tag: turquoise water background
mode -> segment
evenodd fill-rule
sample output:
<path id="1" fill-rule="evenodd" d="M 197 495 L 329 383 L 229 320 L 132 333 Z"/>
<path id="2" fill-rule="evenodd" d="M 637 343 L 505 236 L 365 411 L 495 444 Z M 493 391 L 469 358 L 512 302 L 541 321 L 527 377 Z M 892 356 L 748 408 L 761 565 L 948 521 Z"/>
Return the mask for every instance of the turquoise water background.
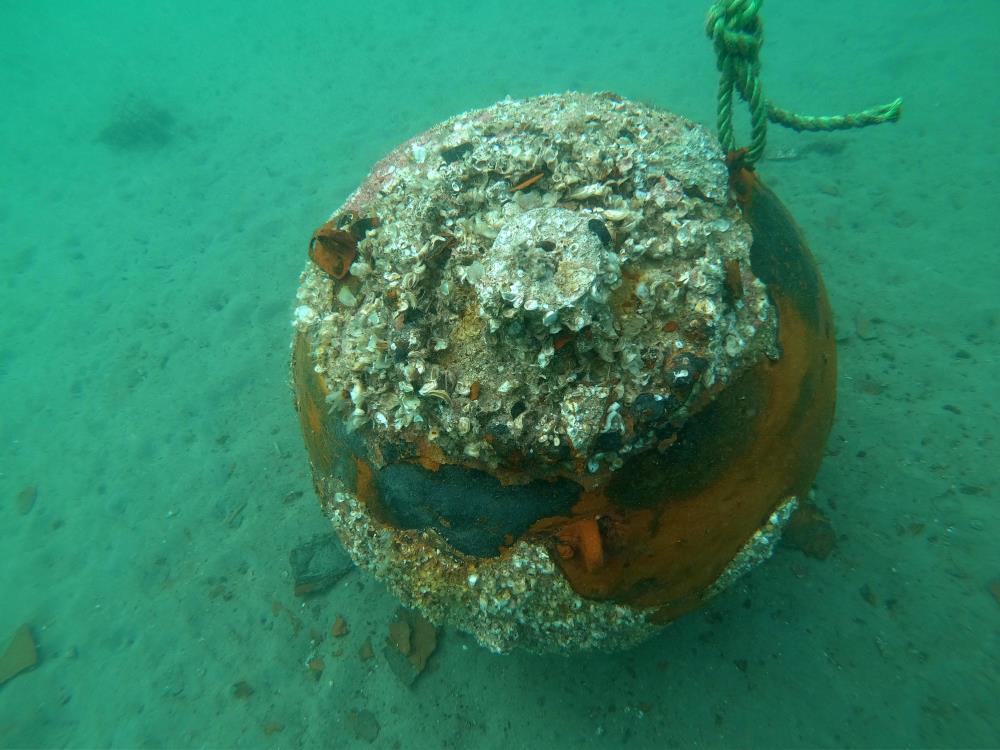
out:
<path id="1" fill-rule="evenodd" d="M 821 562 L 789 548 L 702 609 L 630 653 L 573 657 L 495 656 L 447 628 L 429 669 L 412 688 L 403 687 L 382 661 L 381 644 L 396 604 L 380 583 L 355 570 L 328 594 L 304 602 L 292 595 L 288 551 L 326 527 L 313 495 L 287 381 L 291 311 L 309 237 L 391 147 L 451 115 L 502 99 L 569 90 L 613 90 L 713 126 L 717 80 L 701 2 L 198 3 L 0 2 L 0 647 L 22 623 L 30 624 L 39 648 L 39 666 L 0 686 L 0 747 L 380 747 L 387 748 L 904 747 L 1000 747 L 1000 576 L 997 416 L 1000 336 L 997 144 L 1000 4 L 993 2 L 767 2 L 765 8 L 765 93 L 783 106 L 809 113 L 836 113 L 905 97 L 901 123 L 833 135 L 797 135 L 774 127 L 761 174 L 795 214 L 818 257 L 837 316 L 841 374 L 838 413 L 816 493 L 839 535 L 835 553 Z M 379 735 L 360 733 L 351 712 L 370 711 Z M 346 637 L 328 636 L 337 614 L 349 623 Z M 327 665 L 319 678 L 306 662 L 319 654 Z M 366 638 L 375 644 L 375 659 L 358 657 Z"/>

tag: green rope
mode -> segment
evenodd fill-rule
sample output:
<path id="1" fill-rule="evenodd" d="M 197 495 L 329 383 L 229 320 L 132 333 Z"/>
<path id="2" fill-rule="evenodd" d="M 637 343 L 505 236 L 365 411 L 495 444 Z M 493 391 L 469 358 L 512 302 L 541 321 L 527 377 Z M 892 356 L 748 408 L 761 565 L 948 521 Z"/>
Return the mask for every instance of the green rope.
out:
<path id="1" fill-rule="evenodd" d="M 761 157 L 765 148 L 768 120 L 798 131 L 828 131 L 864 127 L 898 120 L 901 113 L 902 99 L 855 113 L 836 116 L 803 116 L 780 108 L 764 98 L 762 91 L 759 54 L 763 39 L 763 28 L 758 14 L 764 0 L 716 0 L 709 11 L 706 28 L 715 50 L 720 77 L 717 117 L 720 143 L 727 154 L 737 152 L 733 124 L 733 95 L 734 89 L 749 106 L 751 119 L 751 142 L 741 160 L 741 164 L 752 167 Z"/>

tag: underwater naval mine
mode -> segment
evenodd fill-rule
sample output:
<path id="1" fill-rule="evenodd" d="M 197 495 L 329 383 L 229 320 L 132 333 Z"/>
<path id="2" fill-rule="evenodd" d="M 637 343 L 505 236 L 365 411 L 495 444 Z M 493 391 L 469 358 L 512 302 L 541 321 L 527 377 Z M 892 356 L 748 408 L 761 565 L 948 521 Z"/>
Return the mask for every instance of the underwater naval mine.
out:
<path id="1" fill-rule="evenodd" d="M 821 278 L 801 234 L 776 197 L 747 170 L 729 170 L 716 139 L 697 123 L 611 94 L 568 94 L 501 103 L 457 116 L 402 144 L 374 167 L 367 179 L 313 236 L 297 296 L 291 370 L 296 404 L 321 505 L 353 559 L 385 581 L 405 604 L 472 634 L 491 650 L 567 651 L 628 648 L 717 593 L 770 555 L 785 523 L 811 488 L 834 414 L 836 357 L 831 314 Z"/>

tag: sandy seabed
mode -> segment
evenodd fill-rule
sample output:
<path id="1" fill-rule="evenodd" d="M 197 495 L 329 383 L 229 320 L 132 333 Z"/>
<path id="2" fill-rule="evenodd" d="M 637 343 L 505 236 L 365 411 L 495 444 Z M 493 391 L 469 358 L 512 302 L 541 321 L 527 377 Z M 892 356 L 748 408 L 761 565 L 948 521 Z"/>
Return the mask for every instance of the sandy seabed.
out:
<path id="1" fill-rule="evenodd" d="M 1000 20 L 995 3 L 912 3 L 767 4 L 764 83 L 779 104 L 809 112 L 838 112 L 905 95 L 905 115 L 898 125 L 828 136 L 771 131 L 770 155 L 759 170 L 798 218 L 821 264 L 838 320 L 841 377 L 838 414 L 815 493 L 839 535 L 834 554 L 820 562 L 788 548 L 719 598 L 632 652 L 564 658 L 489 654 L 463 634 L 446 629 L 426 672 L 409 688 L 388 668 L 381 648 L 397 604 L 379 582 L 355 570 L 324 595 L 294 597 L 288 552 L 327 527 L 314 500 L 287 381 L 291 310 L 309 236 L 386 151 L 440 119 L 502 98 L 556 91 L 611 89 L 711 124 L 716 74 L 700 8 L 640 1 L 612 13 L 610 4 L 563 1 L 458 9 L 437 6 L 233 3 L 208 13 L 192 2 L 156 10 L 46 2 L 4 6 L 0 174 L 0 395 L 0 642 L 28 622 L 38 646 L 40 664 L 0 686 L 0 747 L 329 747 L 440 748 L 573 747 L 987 747 L 1000 745 L 1000 601 L 990 587 L 1000 578 L 1000 507 L 997 503 L 998 259 L 994 221 L 998 199 L 995 78 L 1000 62 L 990 33 Z M 339 615 L 348 633 L 330 634 Z"/>

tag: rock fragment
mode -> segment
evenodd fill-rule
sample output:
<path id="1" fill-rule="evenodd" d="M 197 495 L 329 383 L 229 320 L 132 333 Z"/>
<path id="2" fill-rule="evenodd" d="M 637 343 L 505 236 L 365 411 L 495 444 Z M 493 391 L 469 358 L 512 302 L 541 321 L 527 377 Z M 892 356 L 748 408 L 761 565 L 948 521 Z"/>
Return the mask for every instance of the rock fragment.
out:
<path id="1" fill-rule="evenodd" d="M 353 563 L 333 533 L 324 533 L 316 536 L 292 550 L 289 557 L 294 579 L 294 592 L 296 596 L 302 596 L 320 593 L 329 589 L 353 568 Z"/>
<path id="2" fill-rule="evenodd" d="M 380 730 L 380 726 L 374 714 L 368 710 L 352 710 L 347 713 L 345 718 L 347 724 L 357 739 L 370 743 L 374 742 L 378 737 Z"/>
<path id="3" fill-rule="evenodd" d="M 417 612 L 400 607 L 396 611 L 394 620 L 389 624 L 389 631 L 383 653 L 391 669 L 405 685 L 411 686 L 425 669 L 429 658 L 437 648 L 437 630 L 434 625 L 424 618 Z"/>
<path id="4" fill-rule="evenodd" d="M 0 658 L 0 684 L 35 666 L 38 662 L 38 653 L 30 625 L 24 623 L 15 633 L 7 647 Z"/>

